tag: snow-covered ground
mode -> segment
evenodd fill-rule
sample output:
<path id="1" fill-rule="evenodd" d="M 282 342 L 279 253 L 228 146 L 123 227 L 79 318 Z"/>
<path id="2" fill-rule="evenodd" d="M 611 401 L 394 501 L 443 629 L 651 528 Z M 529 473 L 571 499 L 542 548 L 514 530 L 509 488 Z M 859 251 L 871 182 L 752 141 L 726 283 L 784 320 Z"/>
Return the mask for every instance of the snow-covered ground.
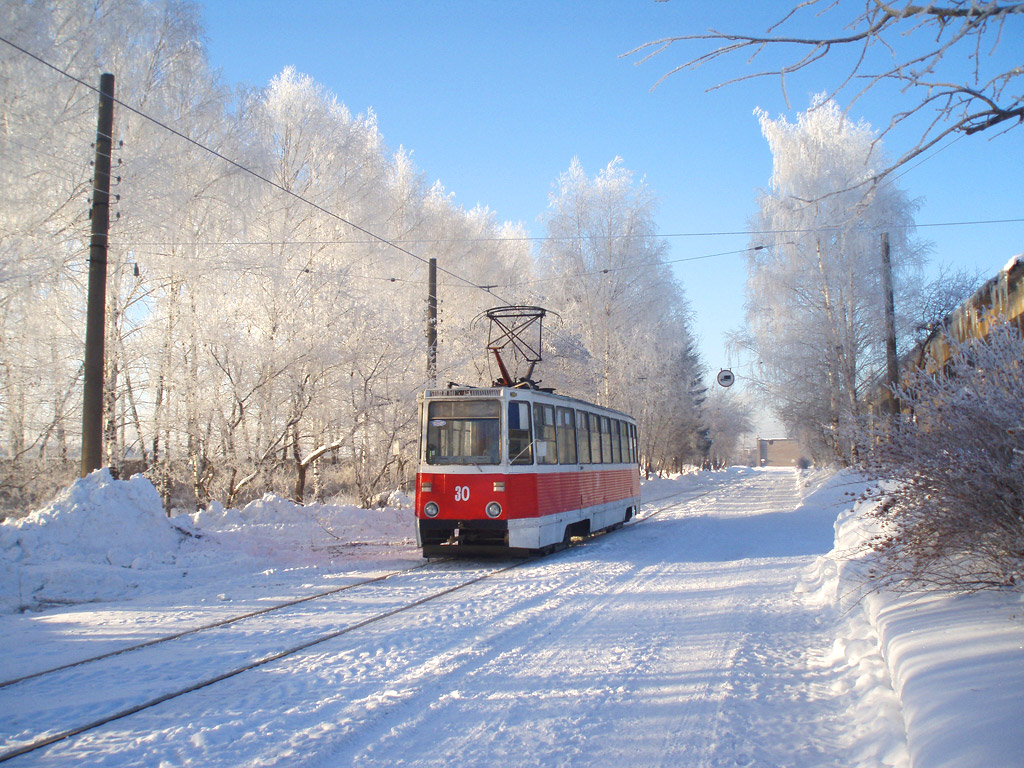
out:
<path id="1" fill-rule="evenodd" d="M 865 561 L 849 558 L 866 533 L 849 494 L 859 488 L 853 475 L 734 468 L 646 483 L 643 514 L 657 516 L 547 558 L 527 561 L 497 576 L 117 721 L 11 760 L 10 765 L 417 765 L 916 766 L 1024 766 L 1024 603 L 1020 592 L 899 597 L 864 589 Z M 403 573 L 231 625 L 0 688 L 0 755 L 41 735 L 69 729 L 440 592 L 510 563 L 424 563 L 412 543 L 412 515 L 404 499 L 381 511 L 331 505 L 301 507 L 270 496 L 236 511 L 215 506 L 192 517 L 166 518 L 148 480 L 115 481 L 101 471 L 75 484 L 63 497 L 26 518 L 0 525 L 0 682 L 395 571 Z"/>

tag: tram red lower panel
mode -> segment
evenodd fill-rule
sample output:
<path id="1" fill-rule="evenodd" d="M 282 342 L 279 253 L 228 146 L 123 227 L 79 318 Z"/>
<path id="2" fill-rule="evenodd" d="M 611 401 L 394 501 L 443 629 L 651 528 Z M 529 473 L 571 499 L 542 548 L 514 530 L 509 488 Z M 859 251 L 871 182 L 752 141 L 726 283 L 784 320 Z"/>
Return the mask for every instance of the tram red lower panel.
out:
<path id="1" fill-rule="evenodd" d="M 554 514 L 574 509 L 586 508 L 634 497 L 639 495 L 639 477 L 633 469 L 530 475 L 523 477 L 535 487 L 536 500 L 531 509 L 535 510 L 535 516 Z M 532 516 L 524 512 L 523 517 Z"/>
<path id="2" fill-rule="evenodd" d="M 417 517 L 423 518 L 423 504 L 433 500 L 441 507 L 437 519 L 486 519 L 485 506 L 495 500 L 502 506 L 502 519 L 515 519 L 539 517 L 637 497 L 640 493 L 639 475 L 634 467 L 591 471 L 580 470 L 564 472 L 504 474 L 421 473 L 417 476 L 416 507 Z"/>

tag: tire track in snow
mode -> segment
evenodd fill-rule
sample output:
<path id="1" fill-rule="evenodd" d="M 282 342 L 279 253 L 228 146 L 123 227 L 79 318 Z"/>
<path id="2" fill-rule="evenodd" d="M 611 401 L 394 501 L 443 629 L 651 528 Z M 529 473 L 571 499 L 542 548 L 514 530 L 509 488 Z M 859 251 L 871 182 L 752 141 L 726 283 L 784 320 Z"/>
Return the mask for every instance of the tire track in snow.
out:
<path id="1" fill-rule="evenodd" d="M 606 619 L 616 596 L 631 596 L 638 584 L 656 582 L 659 569 L 674 577 L 673 566 L 654 566 L 644 569 L 624 568 L 617 582 L 592 591 L 601 600 L 568 618 L 561 616 L 546 623 L 540 633 L 527 625 L 521 634 L 505 638 L 510 650 L 480 663 L 469 675 L 462 669 L 451 693 L 436 700 L 428 715 L 410 723 L 403 715 L 398 728 L 379 727 L 387 737 L 336 756 L 337 761 L 369 766 L 388 763 L 402 743 L 430 742 L 438 754 L 458 754 L 461 765 L 490 765 L 504 757 L 524 765 L 548 765 L 553 751 L 560 762 L 606 764 L 603 758 L 630 757 L 630 749 L 595 759 L 602 736 L 614 737 L 632 708 L 660 695 L 663 701 L 670 697 L 673 722 L 699 723 L 709 712 L 702 702 L 709 683 L 697 671 L 681 678 L 675 690 L 660 683 L 658 671 L 672 666 L 680 645 L 689 646 L 683 617 L 667 615 L 655 605 L 651 610 L 661 630 L 652 633 L 650 623 L 641 623 L 627 635 L 622 632 L 623 622 L 618 622 L 618 635 L 609 636 Z M 724 629 L 699 649 L 697 667 L 712 668 L 721 664 L 734 636 Z M 670 737 L 645 753 L 647 764 L 679 765 L 678 758 L 690 751 L 692 737 L 676 749 Z M 438 734 L 437 723 L 465 723 L 464 733 Z M 709 582 L 698 574 L 689 584 L 691 597 L 707 589 Z M 617 560 L 620 540 L 600 540 L 600 547 Z M 507 679 L 530 678 L 519 690 L 509 690 Z M 661 534 L 646 532 L 644 539 L 659 540 Z M 580 635 L 589 658 L 581 659 Z M 548 705 L 551 701 L 563 712 L 552 714 Z M 573 586 L 588 591 L 583 577 Z M 692 665 L 692 646 L 683 654 Z M 431 736 L 417 736 L 417 729 L 430 732 Z M 562 596 L 572 591 L 566 584 Z M 571 624 L 572 634 L 563 630 Z M 644 714 L 650 719 L 650 705 Z"/>

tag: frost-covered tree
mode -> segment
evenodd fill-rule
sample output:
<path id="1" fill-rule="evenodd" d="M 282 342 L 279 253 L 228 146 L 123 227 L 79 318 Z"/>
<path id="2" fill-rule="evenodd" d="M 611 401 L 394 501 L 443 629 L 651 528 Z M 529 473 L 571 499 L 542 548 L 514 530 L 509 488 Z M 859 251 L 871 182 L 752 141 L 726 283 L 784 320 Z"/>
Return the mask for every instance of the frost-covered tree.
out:
<path id="1" fill-rule="evenodd" d="M 478 367 L 484 343 L 469 346 L 471 318 L 496 301 L 481 286 L 529 280 L 532 265 L 524 237 L 483 207 L 466 212 L 438 184 L 427 186 L 404 149 L 390 155 L 372 112 L 357 116 L 310 78 L 287 69 L 264 88 L 230 94 L 206 62 L 197 6 L 183 0 L 52 0 L 0 4 L 5 36 L 32 55 L 7 46 L 0 57 L 0 178 L 5 184 L 0 215 L 0 493 L 6 507 L 70 480 L 74 463 L 61 458 L 78 451 L 91 148 L 96 125 L 96 93 L 72 78 L 90 83 L 104 70 L 116 74 L 115 137 L 115 217 L 110 234 L 106 393 L 107 463 L 117 471 L 145 471 L 159 483 L 168 506 L 220 500 L 238 502 L 271 490 L 301 498 L 311 477 L 314 494 L 349 491 L 363 501 L 401 481 L 415 442 L 415 392 L 426 384 L 424 326 L 427 258 L 436 256 L 442 269 L 442 366 L 457 379 Z M 65 76 L 33 59 L 36 55 L 72 76 Z"/>
<path id="2" fill-rule="evenodd" d="M 492 368 L 492 359 L 486 351 L 487 326 L 480 318 L 485 309 L 505 304 L 534 303 L 531 281 L 535 271 L 525 231 L 519 225 L 499 222 L 494 212 L 483 206 L 477 206 L 467 211 L 457 206 L 450 194 L 438 183 L 431 188 L 425 200 L 426 212 L 437 241 L 422 253 L 438 259 L 438 299 L 439 303 L 437 376 L 439 382 L 456 381 L 461 383 L 490 385 L 497 374 Z M 421 311 L 415 317 L 424 317 Z"/>
<path id="3" fill-rule="evenodd" d="M 348 427 L 339 384 L 347 326 L 331 327 L 333 319 L 350 312 L 361 291 L 350 284 L 372 247 L 369 243 L 351 243 L 351 227 L 317 209 L 342 210 L 371 227 L 380 224 L 386 196 L 386 161 L 373 115 L 353 117 L 338 100 L 311 79 L 287 68 L 244 106 L 248 165 L 277 186 L 245 178 L 240 201 L 243 245 L 225 251 L 224 258 L 243 260 L 250 266 L 237 276 L 229 299 L 213 310 L 226 314 L 222 329 L 245 328 L 226 343 L 209 347 L 225 391 L 233 391 L 232 409 L 222 408 L 220 452 L 235 477 L 227 492 L 232 495 L 280 462 L 292 464 L 298 477 L 293 490 L 301 497 L 309 456 L 324 442 L 335 445 Z"/>
<path id="4" fill-rule="evenodd" d="M 546 218 L 547 236 L 539 255 L 539 268 L 548 306 L 560 314 L 562 321 L 547 337 L 554 357 L 547 371 L 559 388 L 632 413 L 640 421 L 645 460 L 657 469 L 701 460 L 705 446 L 698 408 L 703 395 L 702 368 L 691 336 L 689 309 L 682 289 L 663 260 L 668 246 L 656 233 L 654 194 L 617 158 L 591 179 L 576 158 L 558 179 L 551 194 Z"/>
<path id="5" fill-rule="evenodd" d="M 872 177 L 885 161 L 870 125 L 850 121 L 834 102 L 816 103 L 793 123 L 758 112 L 762 130 L 773 153 L 773 171 L 768 190 L 759 195 L 748 260 L 746 329 L 740 341 L 758 359 L 758 383 L 765 390 L 784 424 L 820 459 L 852 460 L 857 449 L 851 438 L 862 415 L 865 388 L 875 373 L 884 369 L 884 298 L 880 235 L 889 232 L 898 313 L 914 303 L 912 277 L 917 274 L 923 249 L 913 238 L 913 215 L 918 205 L 891 182 L 863 190 L 859 182 Z"/>
<path id="6" fill-rule="evenodd" d="M 741 393 L 722 388 L 715 388 L 709 395 L 704 404 L 704 417 L 708 427 L 708 437 L 710 441 L 709 462 L 713 469 L 722 468 L 740 460 L 740 437 L 754 431 L 753 408 Z"/>
<path id="7" fill-rule="evenodd" d="M 65 458 L 76 437 L 66 422 L 75 414 L 74 391 L 81 374 L 81 357 L 74 354 L 80 339 L 82 283 L 80 225 L 88 221 L 89 157 L 75 151 L 75 140 L 89 136 L 84 117 L 95 110 L 95 104 L 83 87 L 39 88 L 33 84 L 34 63 L 5 50 L 0 58 L 0 152 L 4 161 L 0 163 L 0 273 L 0 413 L 5 463 L 0 482 L 4 496 L 16 499 L 34 480 L 22 459 L 38 449 Z M 47 8 L 7 2 L 0 7 L 0 25 L 10 34 L 37 45 L 49 45 L 52 37 Z M 80 39 L 64 55 L 64 60 L 82 55 L 85 44 Z M 87 21 L 69 19 L 68 34 L 72 37 Z"/>
<path id="8" fill-rule="evenodd" d="M 20 444 L 40 458 L 78 452 L 81 355 L 84 319 L 91 147 L 96 125 L 96 92 L 68 78 L 63 78 L 22 52 L 6 47 L 0 60 L 3 93 L 2 140 L 4 188 L 18 192 L 19 205 L 3 205 L 0 239 L 13 278 L 1 287 L 6 314 L 2 359 L 11 376 L 3 384 L 12 394 L 0 400 L 15 406 L 0 415 L 12 428 L 10 446 L 21 455 Z M 88 83 L 105 70 L 117 72 L 116 97 L 177 121 L 185 121 L 201 139 L 223 126 L 223 102 L 198 45 L 198 12 L 192 4 L 180 2 L 140 3 L 133 0 L 68 1 L 29 4 L 7 3 L 0 6 L 7 38 Z M 134 273 L 140 256 L 134 243 L 159 239 L 154 221 L 171 221 L 171 203 L 189 197 L 180 190 L 197 174 L 177 174 L 178 188 L 168 183 L 184 165 L 169 156 L 167 131 L 158 132 L 141 116 L 115 109 L 114 205 L 109 262 L 105 423 L 107 462 L 116 467 L 130 455 L 142 455 L 142 422 L 148 415 L 145 400 L 147 367 L 139 354 L 142 320 L 151 310 L 152 286 L 144 287 Z M 18 391 L 24 374 L 42 398 Z M 33 359 L 32 349 L 47 352 L 51 360 Z M 51 465 L 43 474 L 59 476 Z"/>
<path id="9" fill-rule="evenodd" d="M 915 322 L 915 330 L 919 332 L 930 331 L 939 326 L 944 319 L 972 295 L 981 285 L 983 281 L 980 270 L 958 269 L 954 270 L 947 266 L 940 266 L 934 279 L 923 286 L 918 299 L 917 308 L 913 310 Z"/>

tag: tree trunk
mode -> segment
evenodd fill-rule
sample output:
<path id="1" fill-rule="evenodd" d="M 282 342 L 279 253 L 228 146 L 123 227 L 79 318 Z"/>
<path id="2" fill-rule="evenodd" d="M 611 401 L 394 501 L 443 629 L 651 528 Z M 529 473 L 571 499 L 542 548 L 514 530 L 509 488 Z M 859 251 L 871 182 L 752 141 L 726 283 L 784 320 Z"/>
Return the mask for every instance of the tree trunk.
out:
<path id="1" fill-rule="evenodd" d="M 300 461 L 296 461 L 296 478 L 293 497 L 295 502 L 302 505 L 304 501 L 304 491 L 306 482 L 307 470 L 308 465 Z"/>

